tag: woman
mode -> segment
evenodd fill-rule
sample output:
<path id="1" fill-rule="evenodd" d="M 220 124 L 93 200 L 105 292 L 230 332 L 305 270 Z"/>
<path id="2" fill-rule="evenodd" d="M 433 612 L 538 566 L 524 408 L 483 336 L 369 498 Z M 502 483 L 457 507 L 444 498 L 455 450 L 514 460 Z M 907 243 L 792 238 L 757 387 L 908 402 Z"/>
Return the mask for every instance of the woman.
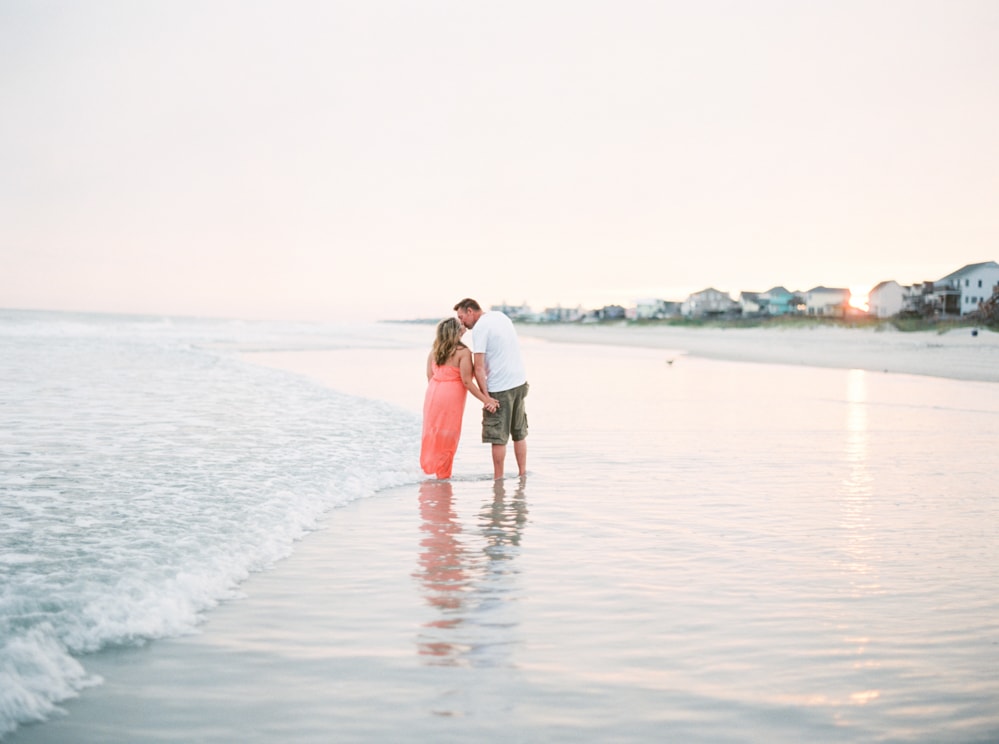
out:
<path id="1" fill-rule="evenodd" d="M 456 318 L 447 318 L 437 325 L 435 341 L 427 359 L 428 388 L 425 395 L 420 463 L 423 471 L 440 479 L 450 478 L 454 459 L 460 437 L 466 394 L 470 393 L 482 402 L 487 411 L 494 412 L 500 404 L 478 388 L 474 381 L 472 352 L 460 341 L 465 329 Z"/>

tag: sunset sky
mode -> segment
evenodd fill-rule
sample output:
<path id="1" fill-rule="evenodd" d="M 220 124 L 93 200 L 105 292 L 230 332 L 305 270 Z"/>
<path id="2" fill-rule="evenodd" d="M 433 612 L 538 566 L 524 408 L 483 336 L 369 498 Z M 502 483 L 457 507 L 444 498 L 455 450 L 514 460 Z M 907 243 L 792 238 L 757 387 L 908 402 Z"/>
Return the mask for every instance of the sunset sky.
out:
<path id="1" fill-rule="evenodd" d="M 463 296 L 536 306 L 628 304 L 646 296 L 677 300 L 709 286 L 730 292 L 833 286 L 865 291 L 883 279 L 908 283 L 937 279 L 965 264 L 999 258 L 999 2 L 894 0 L 610 1 L 379 1 L 3 0 L 0 11 L 0 307 L 326 320 L 443 316 Z"/>

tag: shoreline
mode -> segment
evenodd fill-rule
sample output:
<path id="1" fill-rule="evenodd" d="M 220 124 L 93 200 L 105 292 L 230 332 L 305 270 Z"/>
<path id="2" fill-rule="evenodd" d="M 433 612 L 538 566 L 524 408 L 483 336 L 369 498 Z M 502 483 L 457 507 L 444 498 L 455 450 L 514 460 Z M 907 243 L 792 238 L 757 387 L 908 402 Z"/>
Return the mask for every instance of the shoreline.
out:
<path id="1" fill-rule="evenodd" d="M 999 334 L 982 331 L 973 336 L 971 328 L 956 328 L 943 333 L 926 331 L 909 332 L 835 327 L 761 328 L 695 328 L 612 325 L 518 324 L 517 329 L 522 336 L 551 342 L 656 348 L 703 358 L 731 361 L 865 370 L 874 372 L 920 375 L 979 382 L 999 382 Z"/>

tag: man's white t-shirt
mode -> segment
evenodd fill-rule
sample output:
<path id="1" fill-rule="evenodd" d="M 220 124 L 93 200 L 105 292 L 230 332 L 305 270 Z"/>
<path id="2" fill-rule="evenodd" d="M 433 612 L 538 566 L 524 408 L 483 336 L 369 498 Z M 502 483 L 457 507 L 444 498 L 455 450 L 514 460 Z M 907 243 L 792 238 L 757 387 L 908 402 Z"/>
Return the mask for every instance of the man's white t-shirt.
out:
<path id="1" fill-rule="evenodd" d="M 501 392 L 518 387 L 526 382 L 526 373 L 522 359 L 519 342 L 513 323 L 504 313 L 497 311 L 489 311 L 480 316 L 472 330 L 472 344 L 474 353 L 483 353 L 485 357 L 488 392 Z"/>

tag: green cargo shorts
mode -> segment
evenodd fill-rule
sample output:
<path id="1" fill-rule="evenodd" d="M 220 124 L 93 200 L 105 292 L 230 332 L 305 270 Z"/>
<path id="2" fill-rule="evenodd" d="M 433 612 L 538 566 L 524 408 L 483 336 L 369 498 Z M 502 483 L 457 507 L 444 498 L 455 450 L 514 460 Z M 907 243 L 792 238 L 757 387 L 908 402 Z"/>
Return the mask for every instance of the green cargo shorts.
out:
<path id="1" fill-rule="evenodd" d="M 530 386 L 526 383 L 515 388 L 500 392 L 490 392 L 489 395 L 499 401 L 498 411 L 491 413 L 483 409 L 482 434 L 482 443 L 488 443 L 505 445 L 511 437 L 516 442 L 526 438 L 528 431 L 528 423 L 525 406 L 525 400 Z"/>

